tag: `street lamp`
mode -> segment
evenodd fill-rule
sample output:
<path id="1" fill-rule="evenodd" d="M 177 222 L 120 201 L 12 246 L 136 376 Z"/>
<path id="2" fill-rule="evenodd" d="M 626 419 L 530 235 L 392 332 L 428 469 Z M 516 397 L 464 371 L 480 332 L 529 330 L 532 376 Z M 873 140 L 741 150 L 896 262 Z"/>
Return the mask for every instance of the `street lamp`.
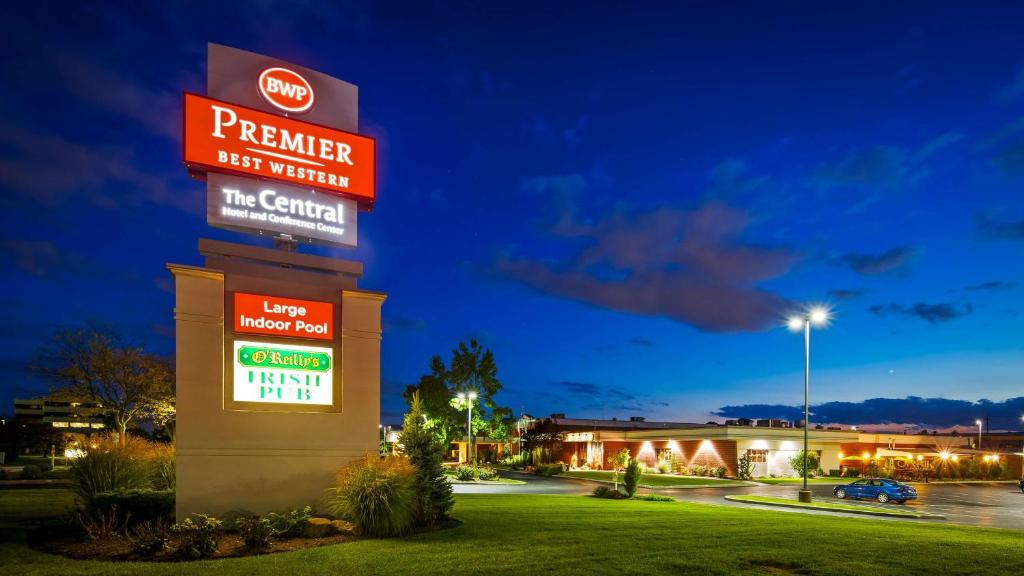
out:
<path id="1" fill-rule="evenodd" d="M 475 391 L 459 392 L 456 396 L 461 400 L 466 400 L 467 404 L 467 461 L 471 459 L 472 441 L 472 426 L 471 422 L 472 402 L 477 398 L 477 394 Z"/>
<path id="2" fill-rule="evenodd" d="M 826 325 L 829 319 L 829 312 L 826 308 L 819 306 L 808 307 L 803 313 L 790 317 L 787 323 L 790 330 L 795 331 L 803 330 L 805 346 L 805 375 L 804 398 L 804 427 L 803 466 L 803 487 L 799 494 L 799 502 L 811 502 L 811 493 L 808 487 L 808 439 L 809 417 L 809 365 L 810 343 L 810 331 L 811 325 L 820 326 Z"/>
<path id="3" fill-rule="evenodd" d="M 978 450 L 981 450 L 982 440 L 982 421 L 979 419 L 976 420 L 976 424 L 978 427 L 978 447 L 977 445 Z"/>

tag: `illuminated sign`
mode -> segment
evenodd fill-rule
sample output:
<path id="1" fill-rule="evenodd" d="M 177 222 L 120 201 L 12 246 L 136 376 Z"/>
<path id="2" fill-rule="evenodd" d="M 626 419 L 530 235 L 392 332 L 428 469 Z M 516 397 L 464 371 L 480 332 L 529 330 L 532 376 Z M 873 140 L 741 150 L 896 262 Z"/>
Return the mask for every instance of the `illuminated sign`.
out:
<path id="1" fill-rule="evenodd" d="M 233 399 L 237 402 L 326 405 L 333 405 L 333 349 L 325 348 L 253 342 L 234 341 L 234 378 Z"/>
<path id="2" fill-rule="evenodd" d="M 192 169 L 228 172 L 297 184 L 349 196 L 361 202 L 372 204 L 375 199 L 375 141 L 371 138 L 277 115 L 193 94 L 186 93 L 184 97 L 184 161 Z"/>
<path id="3" fill-rule="evenodd" d="M 309 82 L 299 74 L 289 69 L 281 67 L 273 67 L 265 69 L 260 75 L 258 82 L 260 92 L 266 100 L 274 106 L 286 112 L 293 113 L 301 113 L 310 109 L 314 103 L 315 95 Z"/>
<path id="4" fill-rule="evenodd" d="M 235 333 L 243 333 L 327 340 L 333 340 L 333 307 L 331 303 L 235 292 L 233 301 L 234 329 Z"/>
<path id="5" fill-rule="evenodd" d="M 268 181 L 211 173 L 207 176 L 207 223 L 212 226 L 243 232 L 262 234 L 287 234 L 300 241 L 329 245 L 353 247 L 357 245 L 357 206 L 355 201 L 331 194 L 319 193 L 314 190 Z"/>
<path id="6" fill-rule="evenodd" d="M 565 442 L 590 442 L 594 441 L 594 434 L 590 432 L 574 432 L 570 433 L 565 433 Z"/>

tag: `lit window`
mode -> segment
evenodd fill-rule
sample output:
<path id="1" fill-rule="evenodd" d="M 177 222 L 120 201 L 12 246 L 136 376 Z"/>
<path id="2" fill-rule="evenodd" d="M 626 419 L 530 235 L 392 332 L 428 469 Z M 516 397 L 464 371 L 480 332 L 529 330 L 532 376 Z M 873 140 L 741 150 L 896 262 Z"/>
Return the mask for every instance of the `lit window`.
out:
<path id="1" fill-rule="evenodd" d="M 749 458 L 751 463 L 766 463 L 767 461 L 768 450 L 764 450 L 748 449 L 747 454 Z"/>

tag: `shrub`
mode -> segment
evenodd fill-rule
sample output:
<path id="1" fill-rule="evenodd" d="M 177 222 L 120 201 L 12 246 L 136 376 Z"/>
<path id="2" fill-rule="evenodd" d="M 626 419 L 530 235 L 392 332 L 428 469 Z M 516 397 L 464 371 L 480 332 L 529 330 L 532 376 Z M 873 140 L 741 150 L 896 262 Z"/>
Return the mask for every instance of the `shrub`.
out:
<path id="1" fill-rule="evenodd" d="M 168 530 L 166 524 L 161 520 L 149 521 L 138 524 L 133 528 L 129 537 L 132 543 L 133 549 L 136 553 L 147 555 L 151 555 L 161 552 L 170 548 L 170 540 Z"/>
<path id="2" fill-rule="evenodd" d="M 626 493 L 629 498 L 636 494 L 641 474 L 639 461 L 632 460 L 627 464 L 623 482 Z"/>
<path id="3" fill-rule="evenodd" d="M 42 471 L 40 467 L 36 465 L 27 465 L 22 468 L 20 476 L 21 479 L 28 480 L 34 480 L 42 478 Z"/>
<path id="4" fill-rule="evenodd" d="M 624 499 L 628 497 L 620 491 L 606 486 L 600 486 L 595 488 L 592 494 L 594 497 L 612 499 Z"/>
<path id="5" fill-rule="evenodd" d="M 443 471 L 443 460 L 445 447 L 424 424 L 419 393 L 415 392 L 412 399 L 409 413 L 405 415 L 402 431 L 398 439 L 404 453 L 415 468 L 415 492 L 416 497 L 415 516 L 418 524 L 428 526 L 447 516 L 454 503 L 452 487 L 445 477 Z"/>
<path id="6" fill-rule="evenodd" d="M 146 522 L 158 522 L 172 518 L 174 514 L 175 500 L 175 493 L 169 490 L 131 489 L 96 493 L 89 503 L 87 510 L 91 515 L 100 514 L 115 515 L 125 524 L 130 526 Z"/>
<path id="7" fill-rule="evenodd" d="M 276 532 L 268 518 L 252 517 L 242 517 L 235 520 L 235 525 L 246 547 L 251 550 L 258 551 L 266 550 L 270 548 L 272 539 Z"/>
<path id="8" fill-rule="evenodd" d="M 492 468 L 488 467 L 483 467 L 478 470 L 478 475 L 479 479 L 488 481 L 492 480 L 496 480 L 500 477 L 496 470 Z"/>
<path id="9" fill-rule="evenodd" d="M 217 552 L 217 532 L 222 523 L 214 517 L 202 514 L 194 514 L 184 520 L 173 525 L 170 530 L 181 538 L 179 553 L 188 558 L 197 559 L 211 556 Z"/>
<path id="10" fill-rule="evenodd" d="M 112 435 L 103 435 L 90 438 L 90 446 L 84 455 L 73 460 L 69 470 L 76 494 L 87 506 L 96 493 L 119 490 L 151 488 L 153 448 L 154 444 L 131 436 L 127 437 L 123 446 Z"/>
<path id="11" fill-rule="evenodd" d="M 475 477 L 474 470 L 471 466 L 463 465 L 459 465 L 455 470 L 455 476 L 457 480 L 464 481 L 472 481 Z"/>
<path id="12" fill-rule="evenodd" d="M 269 524 L 275 535 L 290 537 L 301 535 L 307 521 L 311 518 L 313 510 L 311 506 L 307 505 L 302 510 L 294 509 L 283 513 L 271 512 L 266 514 L 264 518 Z M 236 526 L 241 519 L 236 520 Z"/>
<path id="13" fill-rule="evenodd" d="M 543 476 L 548 477 L 556 475 L 563 471 L 561 464 L 543 464 L 535 467 L 534 473 L 539 476 Z"/>
<path id="14" fill-rule="evenodd" d="M 748 480 L 752 478 L 753 470 L 753 463 L 750 456 L 749 451 L 747 451 L 740 456 L 738 460 L 737 474 L 740 479 Z"/>
<path id="15" fill-rule="evenodd" d="M 152 479 L 153 487 L 158 490 L 175 490 L 176 486 L 176 477 L 175 454 L 173 445 L 158 445 L 154 445 L 153 455 L 151 462 L 153 478 Z"/>
<path id="16" fill-rule="evenodd" d="M 726 467 L 719 466 L 714 468 L 709 472 L 715 477 L 720 478 L 724 478 L 726 474 Z"/>
<path id="17" fill-rule="evenodd" d="M 656 467 L 658 471 L 663 474 L 668 474 L 672 472 L 672 461 L 667 459 L 658 461 Z"/>
<path id="18" fill-rule="evenodd" d="M 633 499 L 638 500 L 652 501 L 659 502 L 674 502 L 677 500 L 673 497 L 656 494 L 644 494 L 634 496 Z"/>
<path id="19" fill-rule="evenodd" d="M 124 531 L 126 525 L 120 519 L 115 509 L 109 513 L 102 513 L 88 514 L 80 512 L 77 515 L 78 522 L 81 526 L 90 540 L 97 540 L 102 538 L 109 537 Z"/>
<path id="20" fill-rule="evenodd" d="M 416 470 L 407 458 L 399 456 L 380 458 L 376 456 L 367 456 L 341 469 L 338 473 L 338 484 L 329 498 L 329 508 L 332 513 L 351 521 L 365 534 L 373 536 L 401 535 L 407 532 L 412 528 L 417 502 L 417 496 L 415 488 Z"/>
<path id="21" fill-rule="evenodd" d="M 811 451 L 806 453 L 806 463 L 808 475 L 812 475 L 820 466 L 820 457 L 817 451 Z M 802 476 L 804 468 L 804 461 L 805 453 L 800 450 L 789 459 L 789 463 L 792 469 Z"/>
<path id="22" fill-rule="evenodd" d="M 689 475 L 694 476 L 704 476 L 708 475 L 708 467 L 703 465 L 694 465 L 689 467 Z"/>

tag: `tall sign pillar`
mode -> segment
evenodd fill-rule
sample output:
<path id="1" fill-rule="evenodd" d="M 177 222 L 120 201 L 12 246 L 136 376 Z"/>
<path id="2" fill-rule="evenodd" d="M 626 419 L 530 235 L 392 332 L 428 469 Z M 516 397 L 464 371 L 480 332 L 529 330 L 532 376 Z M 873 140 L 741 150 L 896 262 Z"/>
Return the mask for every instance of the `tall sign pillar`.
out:
<path id="1" fill-rule="evenodd" d="M 192 513 L 222 514 L 237 508 L 259 513 L 311 505 L 321 506 L 339 467 L 379 449 L 381 307 L 386 294 L 358 288 L 362 263 L 291 251 L 301 243 L 355 247 L 357 213 L 371 210 L 375 197 L 375 140 L 357 133 L 357 89 L 353 85 L 309 69 L 256 54 L 213 44 L 209 45 L 208 95 L 184 94 L 183 155 L 190 174 L 207 182 L 209 225 L 250 234 L 273 236 L 281 250 L 203 239 L 198 240 L 203 266 L 167 265 L 175 280 L 177 444 L 176 514 L 180 520 Z"/>

